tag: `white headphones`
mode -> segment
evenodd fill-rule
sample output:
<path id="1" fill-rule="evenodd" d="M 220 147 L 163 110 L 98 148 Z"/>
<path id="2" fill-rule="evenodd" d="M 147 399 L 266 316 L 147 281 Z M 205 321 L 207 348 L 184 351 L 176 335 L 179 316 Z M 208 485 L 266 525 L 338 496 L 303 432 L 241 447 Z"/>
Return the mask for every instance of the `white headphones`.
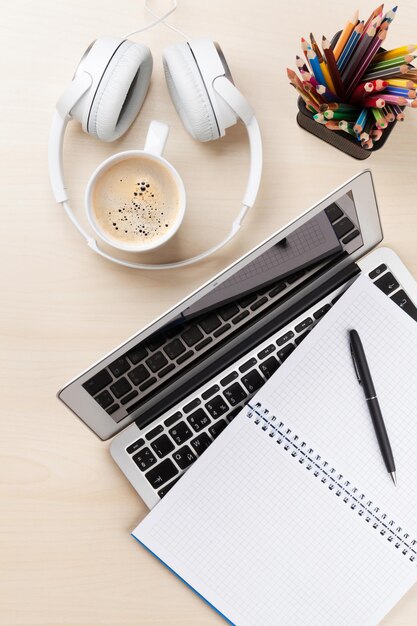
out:
<path id="1" fill-rule="evenodd" d="M 173 103 L 186 129 L 193 138 L 202 141 L 215 140 L 225 135 L 225 130 L 241 119 L 247 128 L 250 146 L 250 170 L 242 207 L 227 237 L 218 244 L 203 253 L 179 262 L 159 264 L 136 263 L 116 258 L 99 248 L 97 242 L 80 225 L 70 207 L 64 181 L 62 160 L 64 136 L 67 124 L 72 119 L 79 121 L 85 132 L 102 141 L 113 141 L 125 133 L 134 121 L 144 101 L 149 85 L 153 64 L 151 52 L 147 46 L 124 39 L 112 37 L 101 37 L 91 44 L 82 57 L 72 81 L 58 101 L 51 128 L 48 153 L 50 180 L 56 201 L 63 206 L 70 219 L 94 251 L 107 259 L 127 267 L 142 269 L 174 269 L 197 262 L 220 249 L 236 235 L 247 212 L 254 204 L 260 183 L 262 167 L 262 145 L 259 127 L 253 111 L 246 99 L 235 86 L 224 56 L 218 44 L 208 39 L 197 39 L 173 45 L 163 51 L 163 62 L 166 80 Z M 164 20 L 171 11 L 145 28 Z"/>

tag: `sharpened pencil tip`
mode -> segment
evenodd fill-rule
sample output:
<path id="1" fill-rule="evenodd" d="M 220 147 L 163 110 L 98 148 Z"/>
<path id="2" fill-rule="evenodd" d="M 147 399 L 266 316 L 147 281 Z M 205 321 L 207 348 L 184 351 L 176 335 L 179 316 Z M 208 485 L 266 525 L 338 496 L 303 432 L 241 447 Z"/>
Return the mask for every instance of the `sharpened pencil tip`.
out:
<path id="1" fill-rule="evenodd" d="M 391 472 L 390 474 L 392 479 L 395 486 L 397 486 L 397 483 L 396 472 Z"/>

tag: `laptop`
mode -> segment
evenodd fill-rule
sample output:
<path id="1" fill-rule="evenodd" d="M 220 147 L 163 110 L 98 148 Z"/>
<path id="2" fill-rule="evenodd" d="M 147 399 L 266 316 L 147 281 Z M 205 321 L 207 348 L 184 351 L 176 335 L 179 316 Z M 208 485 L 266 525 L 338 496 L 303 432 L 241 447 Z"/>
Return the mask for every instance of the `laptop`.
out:
<path id="1" fill-rule="evenodd" d="M 58 397 L 102 440 L 112 439 L 109 453 L 150 509 L 160 500 L 233 419 L 245 404 L 286 359 L 359 275 L 365 274 L 408 315 L 417 321 L 417 284 L 396 254 L 388 248 L 374 249 L 383 239 L 371 171 L 366 170 L 347 182 L 287 226 L 276 233 L 74 379 L 59 391 Z"/>

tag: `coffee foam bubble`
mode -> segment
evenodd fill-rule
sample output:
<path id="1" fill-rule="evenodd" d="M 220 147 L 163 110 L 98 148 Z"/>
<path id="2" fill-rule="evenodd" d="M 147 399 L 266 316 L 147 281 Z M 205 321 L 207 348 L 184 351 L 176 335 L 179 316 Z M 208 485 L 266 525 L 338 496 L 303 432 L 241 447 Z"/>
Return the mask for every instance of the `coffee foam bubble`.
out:
<path id="1" fill-rule="evenodd" d="M 176 224 L 178 219 L 180 198 L 176 181 L 170 172 L 157 162 L 145 156 L 137 156 L 124 159 L 113 164 L 97 178 L 92 196 L 92 207 L 95 220 L 100 228 L 110 240 L 131 245 L 145 245 L 154 242 L 167 234 Z"/>

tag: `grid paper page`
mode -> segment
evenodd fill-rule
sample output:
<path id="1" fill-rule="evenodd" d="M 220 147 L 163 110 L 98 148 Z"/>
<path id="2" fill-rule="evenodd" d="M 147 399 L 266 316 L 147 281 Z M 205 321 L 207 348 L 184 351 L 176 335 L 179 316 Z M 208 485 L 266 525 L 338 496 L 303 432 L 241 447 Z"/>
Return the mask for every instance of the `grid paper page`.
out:
<path id="1" fill-rule="evenodd" d="M 416 566 L 400 556 L 387 541 L 374 532 L 319 481 L 242 412 L 135 530 L 133 535 L 233 623 L 241 625 L 330 626 L 375 625 L 416 579 Z"/>
<path id="2" fill-rule="evenodd" d="M 300 429 L 312 447 L 317 446 L 328 461 L 348 476 L 350 480 L 398 522 L 417 536 L 416 501 L 417 472 L 417 324 L 363 275 L 356 281 L 283 365 L 251 401 L 259 401 L 279 418 Z M 384 464 L 362 388 L 358 383 L 353 366 L 349 344 L 348 331 L 355 327 L 361 338 L 372 375 L 396 464 L 398 484 L 395 488 Z"/>

